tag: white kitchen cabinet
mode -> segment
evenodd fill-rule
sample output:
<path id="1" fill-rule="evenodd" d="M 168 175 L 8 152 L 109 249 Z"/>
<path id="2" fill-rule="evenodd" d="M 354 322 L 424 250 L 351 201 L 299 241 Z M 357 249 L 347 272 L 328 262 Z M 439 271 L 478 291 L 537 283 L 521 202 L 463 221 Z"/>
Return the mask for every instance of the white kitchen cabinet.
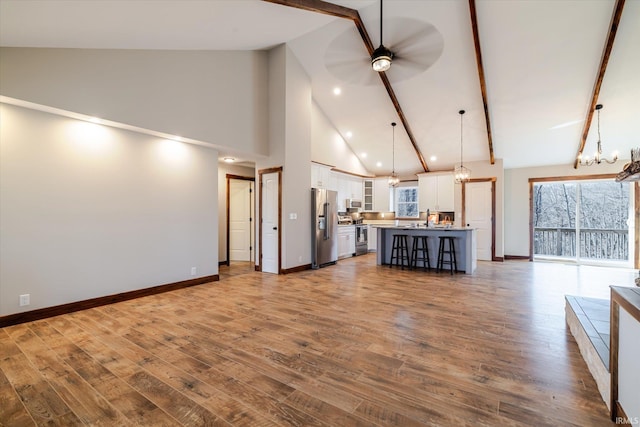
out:
<path id="1" fill-rule="evenodd" d="M 387 176 L 382 178 L 376 178 L 374 181 L 374 206 L 373 211 L 378 212 L 389 212 L 393 210 L 390 206 L 389 202 L 390 196 L 388 180 Z"/>
<path id="2" fill-rule="evenodd" d="M 374 180 L 370 179 L 364 179 L 363 182 L 363 211 L 368 212 L 374 210 Z"/>
<path id="3" fill-rule="evenodd" d="M 334 173 L 336 178 L 338 197 L 338 211 L 342 212 L 346 212 L 346 199 L 356 199 L 361 200 L 363 195 L 362 183 L 362 179 L 357 177 L 341 173 Z"/>
<path id="4" fill-rule="evenodd" d="M 331 167 L 329 166 L 322 165 L 315 163 L 311 163 L 311 188 L 322 188 L 329 189 L 330 179 L 330 175 Z"/>
<path id="5" fill-rule="evenodd" d="M 352 257 L 355 253 L 355 226 L 351 225 L 346 226 L 339 226 L 337 235 L 338 239 L 338 258 Z"/>
<path id="6" fill-rule="evenodd" d="M 451 173 L 439 174 L 429 173 L 427 174 L 419 174 L 419 211 L 423 212 L 427 210 L 445 212 L 454 212 L 454 178 Z"/>

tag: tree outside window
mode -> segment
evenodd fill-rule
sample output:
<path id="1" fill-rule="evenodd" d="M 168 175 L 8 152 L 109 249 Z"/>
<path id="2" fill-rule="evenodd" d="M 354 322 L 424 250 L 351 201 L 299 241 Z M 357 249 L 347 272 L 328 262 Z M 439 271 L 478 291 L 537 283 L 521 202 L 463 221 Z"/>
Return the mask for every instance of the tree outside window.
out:
<path id="1" fill-rule="evenodd" d="M 395 189 L 395 213 L 396 217 L 411 218 L 419 218 L 418 199 L 418 187 L 399 187 Z"/>

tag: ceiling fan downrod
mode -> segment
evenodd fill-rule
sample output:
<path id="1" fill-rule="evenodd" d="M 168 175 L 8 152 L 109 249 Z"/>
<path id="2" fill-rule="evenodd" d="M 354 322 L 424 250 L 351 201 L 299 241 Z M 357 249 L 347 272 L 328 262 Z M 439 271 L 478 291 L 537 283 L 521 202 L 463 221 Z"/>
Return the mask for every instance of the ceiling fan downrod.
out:
<path id="1" fill-rule="evenodd" d="M 393 53 L 383 45 L 383 0 L 380 0 L 380 46 L 375 49 L 371 57 L 371 62 L 373 70 L 377 72 L 382 72 L 386 71 L 390 68 L 393 56 Z"/>

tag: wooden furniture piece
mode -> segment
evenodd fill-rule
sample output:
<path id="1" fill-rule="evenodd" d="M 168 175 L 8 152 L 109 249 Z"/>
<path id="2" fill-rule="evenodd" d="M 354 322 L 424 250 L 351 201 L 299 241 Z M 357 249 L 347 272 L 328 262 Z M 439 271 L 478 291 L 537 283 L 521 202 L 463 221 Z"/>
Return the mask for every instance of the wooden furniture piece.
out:
<path id="1" fill-rule="evenodd" d="M 432 269 L 429 258 L 428 237 L 429 236 L 424 235 L 420 236 L 415 236 L 412 238 L 411 265 L 412 269 L 418 268 L 418 262 L 422 262 L 423 271 L 424 270 Z"/>
<path id="2" fill-rule="evenodd" d="M 390 261 L 389 265 L 391 268 L 394 264 L 395 259 L 395 265 L 400 266 L 403 270 L 406 262 L 407 267 L 411 269 L 411 263 L 410 261 L 407 234 L 394 234 Z"/>
<path id="3" fill-rule="evenodd" d="M 453 272 L 457 271 L 457 266 L 455 248 L 455 238 L 451 236 L 439 236 L 439 246 L 438 255 L 437 272 L 439 272 L 443 269 L 444 265 L 450 265 L 450 272 L 453 276 Z"/>

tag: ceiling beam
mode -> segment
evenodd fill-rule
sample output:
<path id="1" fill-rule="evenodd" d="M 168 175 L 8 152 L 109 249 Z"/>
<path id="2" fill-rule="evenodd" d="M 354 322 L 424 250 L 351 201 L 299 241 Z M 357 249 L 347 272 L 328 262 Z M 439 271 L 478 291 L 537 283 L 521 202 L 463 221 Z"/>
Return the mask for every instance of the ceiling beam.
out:
<path id="1" fill-rule="evenodd" d="M 492 139 L 492 132 L 490 120 L 486 84 L 479 37 L 478 24 L 476 9 L 475 0 L 469 0 L 469 6 L 472 30 L 473 34 L 477 66 L 484 111 L 486 125 L 490 164 L 494 165 L 495 161 Z"/>
<path id="2" fill-rule="evenodd" d="M 262 0 L 264 1 L 305 10 L 351 20 L 360 34 L 370 57 L 375 49 L 362 20 L 357 10 L 348 8 L 331 3 L 319 0 Z M 388 94 L 401 122 L 414 149 L 424 172 L 428 172 L 429 169 L 424 157 L 419 148 L 416 139 L 414 135 L 387 76 L 385 72 L 379 72 L 379 76 Z"/>
<path id="3" fill-rule="evenodd" d="M 609 31 L 602 55 L 600 65 L 592 93 L 590 106 L 585 120 L 581 138 L 574 164 L 574 169 L 577 169 L 580 164 L 580 159 L 584 149 L 595 109 L 606 70 L 620 21 L 625 0 L 616 0 L 616 2 L 609 27 Z"/>

